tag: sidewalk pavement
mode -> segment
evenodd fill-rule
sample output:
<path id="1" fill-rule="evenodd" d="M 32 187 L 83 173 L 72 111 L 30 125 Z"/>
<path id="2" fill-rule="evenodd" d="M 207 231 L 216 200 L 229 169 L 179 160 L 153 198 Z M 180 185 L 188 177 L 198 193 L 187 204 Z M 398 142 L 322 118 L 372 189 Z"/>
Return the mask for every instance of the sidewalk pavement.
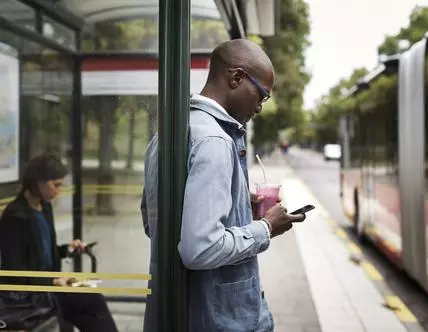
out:
<path id="1" fill-rule="evenodd" d="M 304 184 L 286 164 L 284 158 L 277 153 L 264 161 L 269 181 L 282 183 L 282 204 L 291 211 L 310 203 L 317 208 L 307 214 L 307 218 L 303 223 L 294 225 L 293 229 L 283 236 L 273 239 L 270 248 L 260 255 L 261 277 L 267 300 L 273 313 L 276 324 L 275 332 L 310 332 L 314 331 L 333 332 L 401 332 L 407 330 L 395 314 L 384 306 L 385 300 L 360 266 L 353 263 L 345 244 L 335 233 L 328 214 Z M 251 183 L 264 180 L 259 165 L 253 165 L 249 171 Z"/>

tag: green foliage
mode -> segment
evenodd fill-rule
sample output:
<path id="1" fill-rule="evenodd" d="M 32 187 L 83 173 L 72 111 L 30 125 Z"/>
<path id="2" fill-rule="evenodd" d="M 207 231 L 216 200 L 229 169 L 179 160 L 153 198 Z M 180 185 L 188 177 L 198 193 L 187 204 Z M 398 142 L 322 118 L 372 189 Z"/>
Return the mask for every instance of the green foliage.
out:
<path id="1" fill-rule="evenodd" d="M 349 101 L 353 101 L 345 111 L 354 111 L 369 112 L 382 110 L 386 112 L 397 107 L 397 90 L 398 78 L 396 74 L 389 76 L 382 76 L 370 84 L 370 89 L 363 91 L 352 98 L 349 98 Z"/>
<path id="2" fill-rule="evenodd" d="M 304 121 L 303 110 L 303 99 L 302 97 L 305 86 L 309 81 L 310 76 L 305 69 L 305 60 L 304 53 L 309 44 L 308 36 L 310 31 L 310 25 L 308 17 L 308 4 L 303 0 L 281 0 L 280 9 L 280 18 L 279 31 L 275 36 L 262 38 L 264 48 L 271 59 L 275 69 L 276 78 L 273 90 L 277 107 L 276 112 L 263 115 L 255 118 L 254 123 L 254 136 L 252 141 L 255 146 L 258 147 L 266 143 L 273 142 L 277 139 L 279 130 L 291 126 L 296 126 Z"/>
<path id="3" fill-rule="evenodd" d="M 418 41 L 423 38 L 428 29 L 428 7 L 424 7 L 416 6 L 412 12 L 410 18 L 410 22 L 409 26 L 400 30 L 399 36 L 403 39 L 408 40 L 412 45 Z"/>
<path id="4" fill-rule="evenodd" d="M 229 36 L 223 22 L 218 20 L 213 20 L 197 19 L 193 18 L 191 24 L 191 49 L 195 49 L 212 50 L 218 45 L 225 41 L 229 40 Z"/>
<path id="5" fill-rule="evenodd" d="M 256 118 L 254 122 L 254 135 L 252 140 L 252 144 L 257 148 L 268 142 L 275 142 L 278 136 L 278 131 L 274 130 L 274 128 L 277 128 L 277 113 L 269 113 L 269 114 L 262 116 Z"/>
<path id="6" fill-rule="evenodd" d="M 387 35 L 385 38 L 384 42 L 378 47 L 378 54 L 391 55 L 399 53 L 400 49 L 398 40 L 395 36 Z"/>
<path id="7" fill-rule="evenodd" d="M 410 16 L 409 25 L 400 29 L 399 33 L 395 35 L 387 35 L 384 40 L 382 44 L 378 47 L 378 54 L 392 55 L 409 48 L 412 45 L 423 38 L 428 30 L 428 7 L 416 6 L 413 10 Z M 400 48 L 400 43 L 402 44 Z"/>
<path id="8" fill-rule="evenodd" d="M 350 78 L 340 80 L 337 85 L 331 88 L 327 95 L 323 96 L 318 104 L 311 120 L 312 128 L 316 128 L 311 139 L 320 145 L 331 142 L 337 141 L 338 137 L 337 129 L 339 116 L 344 113 L 357 111 L 366 112 L 370 112 L 375 110 L 379 112 L 387 111 L 396 106 L 397 100 L 396 94 L 397 79 L 397 75 L 383 76 L 371 83 L 369 90 L 363 91 L 353 97 L 345 98 L 342 92 L 354 86 L 367 72 L 366 68 L 361 68 L 354 71 Z M 378 55 L 391 55 L 396 54 L 405 50 L 418 41 L 423 38 L 428 28 L 428 8 L 416 6 L 411 13 L 408 26 L 401 28 L 398 34 L 394 35 L 386 35 L 384 40 L 378 48 Z"/>
<path id="9" fill-rule="evenodd" d="M 344 93 L 353 86 L 369 72 L 364 68 L 356 68 L 348 79 L 341 79 L 338 84 L 331 88 L 327 94 L 321 98 L 311 119 L 309 119 L 309 123 L 313 129 L 312 134 L 312 139 L 317 141 L 321 145 L 323 144 L 337 142 L 338 138 L 338 120 L 340 115 L 352 109 L 354 109 L 356 101 L 352 98 L 344 98 Z"/>
<path id="10" fill-rule="evenodd" d="M 338 120 L 340 115 L 353 112 L 387 112 L 396 107 L 397 101 L 397 74 L 387 76 L 381 76 L 370 84 L 370 89 L 362 91 L 356 95 L 347 98 L 330 96 L 325 98 L 319 105 L 317 111 L 314 115 L 311 121 L 316 124 L 314 135 L 311 139 L 316 139 L 320 145 L 333 142 L 337 142 L 338 138 Z"/>
<path id="11" fill-rule="evenodd" d="M 125 160 L 129 152 L 128 149 L 129 139 L 133 140 L 136 148 L 133 157 L 136 161 L 144 159 L 144 153 L 150 138 L 150 133 L 149 126 L 151 125 L 149 113 L 152 112 L 157 99 L 152 96 L 120 96 L 118 99 L 118 106 L 113 112 L 111 119 L 115 128 L 111 133 L 113 141 L 114 159 Z M 97 108 L 97 103 L 103 96 L 86 97 L 83 101 L 84 109 L 84 154 L 86 158 L 97 158 L 99 151 L 100 129 L 101 117 L 105 116 L 106 109 Z M 132 133 L 130 129 L 130 119 L 133 114 L 135 117 L 135 129 Z"/>
<path id="12" fill-rule="evenodd" d="M 101 51 L 117 51 L 122 52 L 131 51 L 158 52 L 158 21 L 152 17 L 122 21 L 110 21 L 97 23 L 92 31 L 85 32 L 82 45 L 82 49 L 86 52 Z M 191 25 L 191 48 L 196 49 L 211 50 L 220 43 L 230 39 L 222 21 L 218 20 L 211 20 L 192 18 Z"/>

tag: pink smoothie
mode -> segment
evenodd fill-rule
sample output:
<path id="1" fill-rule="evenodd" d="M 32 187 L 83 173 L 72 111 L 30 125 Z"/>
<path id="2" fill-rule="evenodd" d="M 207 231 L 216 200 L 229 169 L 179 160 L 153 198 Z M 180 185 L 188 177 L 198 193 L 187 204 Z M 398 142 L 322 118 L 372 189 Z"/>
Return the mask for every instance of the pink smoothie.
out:
<path id="1" fill-rule="evenodd" d="M 257 210 L 257 217 L 264 217 L 265 213 L 272 207 L 277 204 L 278 199 L 279 195 L 279 191 L 281 186 L 280 184 L 264 183 L 260 183 L 256 185 L 256 194 L 264 197 L 264 200 L 258 205 Z"/>

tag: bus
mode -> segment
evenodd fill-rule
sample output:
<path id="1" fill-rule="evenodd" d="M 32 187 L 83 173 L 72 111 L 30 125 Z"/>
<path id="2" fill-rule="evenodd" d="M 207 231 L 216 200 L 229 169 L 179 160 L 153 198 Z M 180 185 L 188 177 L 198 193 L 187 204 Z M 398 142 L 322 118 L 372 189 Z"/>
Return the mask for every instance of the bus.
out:
<path id="1" fill-rule="evenodd" d="M 428 123 L 427 106 L 428 86 L 427 79 L 428 67 L 425 37 L 400 55 L 387 58 L 347 93 L 345 97 L 352 101 L 349 111 L 340 118 L 339 133 L 342 152 L 340 171 L 340 194 L 344 212 L 351 220 L 354 229 L 359 239 L 368 239 L 394 263 L 428 291 L 428 198 L 427 194 L 428 176 L 427 164 L 428 156 Z"/>

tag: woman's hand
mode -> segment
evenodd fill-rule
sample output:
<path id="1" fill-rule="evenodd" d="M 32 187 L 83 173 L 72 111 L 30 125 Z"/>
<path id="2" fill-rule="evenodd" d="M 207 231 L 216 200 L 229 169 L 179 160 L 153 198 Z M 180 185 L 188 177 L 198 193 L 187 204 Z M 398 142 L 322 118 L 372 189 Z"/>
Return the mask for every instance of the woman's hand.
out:
<path id="1" fill-rule="evenodd" d="M 86 247 L 86 243 L 82 242 L 80 239 L 76 239 L 72 241 L 71 241 L 69 245 L 69 251 L 71 252 L 75 251 L 80 252 L 84 251 Z"/>
<path id="2" fill-rule="evenodd" d="M 54 286 L 67 287 L 72 285 L 76 280 L 75 278 L 64 277 L 62 278 L 57 278 L 53 280 L 53 284 Z"/>

